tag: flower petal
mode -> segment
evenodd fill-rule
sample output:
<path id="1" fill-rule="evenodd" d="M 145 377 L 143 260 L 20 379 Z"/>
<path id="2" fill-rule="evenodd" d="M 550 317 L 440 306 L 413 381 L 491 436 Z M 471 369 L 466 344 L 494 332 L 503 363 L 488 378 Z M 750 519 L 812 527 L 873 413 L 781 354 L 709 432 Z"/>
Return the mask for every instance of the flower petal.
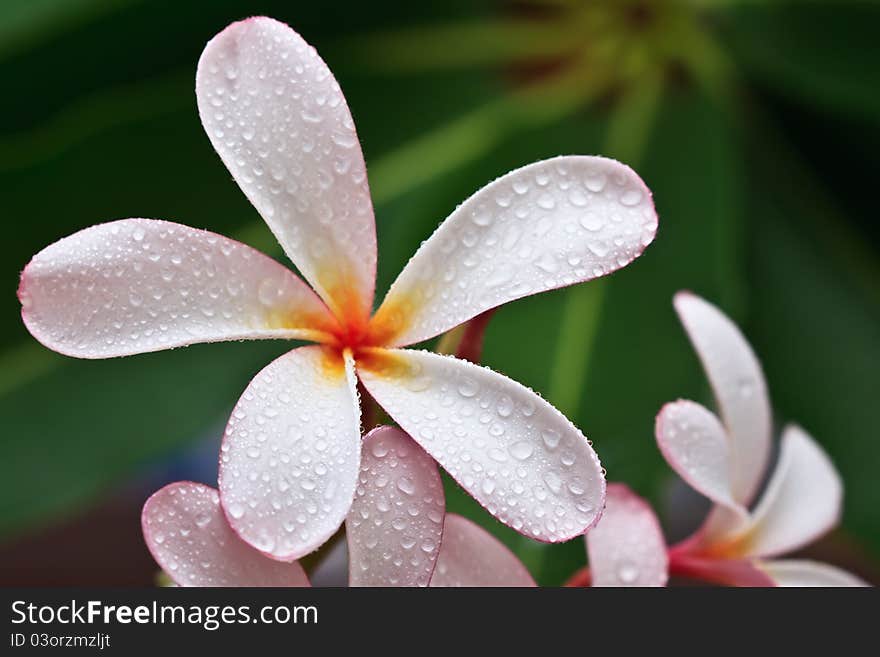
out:
<path id="1" fill-rule="evenodd" d="M 725 430 L 716 416 L 700 404 L 686 400 L 665 404 L 656 418 L 655 431 L 657 442 L 662 454 L 671 467 L 693 488 L 717 504 L 736 510 L 740 515 L 745 516 L 747 512 L 734 500 L 730 479 L 731 466 L 728 440 Z"/>
<path id="2" fill-rule="evenodd" d="M 339 317 L 364 323 L 372 307 L 376 261 L 376 233 L 365 165 L 352 118 L 339 84 L 314 49 L 287 25 L 269 18 L 258 17 L 231 24 L 207 44 L 198 65 L 196 88 L 200 117 L 208 136 L 227 168 L 272 230 L 291 260 Z"/>
<path id="3" fill-rule="evenodd" d="M 775 587 L 774 581 L 751 560 L 743 559 L 711 558 L 691 555 L 687 553 L 677 554 L 671 553 L 671 569 L 674 575 L 679 575 L 707 582 L 726 586 L 747 587 Z"/>
<path id="4" fill-rule="evenodd" d="M 534 163 L 510 172 L 481 189 L 459 206 L 417 251 L 390 289 L 370 328 L 383 339 L 381 343 L 399 347 L 431 338 L 491 308 L 528 295 L 583 282 L 612 272 L 632 262 L 653 239 L 658 224 L 649 189 L 628 166 L 602 157 L 567 156 Z"/>
<path id="5" fill-rule="evenodd" d="M 143 353 L 202 342 L 270 338 L 324 339 L 336 321 L 309 287 L 285 267 L 248 246 L 213 233 L 163 221 L 144 219 L 128 219 L 92 226 L 52 244 L 37 254 L 23 271 L 18 294 L 22 304 L 22 317 L 29 331 L 46 346 L 61 353 L 82 358 L 103 358 Z"/>
<path id="6" fill-rule="evenodd" d="M 827 564 L 806 560 L 773 560 L 755 562 L 757 567 L 766 573 L 778 587 L 865 587 L 870 585 L 859 578 L 841 569 Z"/>
<path id="7" fill-rule="evenodd" d="M 590 571 L 593 586 L 634 586 L 645 587 L 666 585 L 668 578 L 668 563 L 665 540 L 656 516 L 648 503 L 622 484 L 609 484 L 607 488 L 606 506 L 601 519 L 585 536 L 589 558 Z"/>
<path id="8" fill-rule="evenodd" d="M 751 348 L 737 327 L 715 306 L 688 292 L 679 292 L 674 299 L 674 306 L 702 363 L 715 395 L 719 411 L 731 441 L 730 447 L 733 466 L 732 475 L 732 487 L 735 501 L 747 506 L 752 500 L 765 474 L 770 453 L 771 415 L 769 400 L 761 367 Z"/>
<path id="9" fill-rule="evenodd" d="M 448 513 L 445 518 L 443 537 L 435 571 L 430 583 L 430 587 L 534 587 L 536 584 L 526 568 L 512 552 L 492 535 L 468 519 L 455 514 Z"/>
<path id="10" fill-rule="evenodd" d="M 753 513 L 751 526 L 742 540 L 742 551 L 745 555 L 768 557 L 792 551 L 813 541 L 838 523 L 841 511 L 843 490 L 840 478 L 828 456 L 816 442 L 799 427 L 789 425 L 783 433 L 779 461 L 765 492 Z"/>
<path id="11" fill-rule="evenodd" d="M 229 526 L 222 512 L 217 491 L 205 485 L 189 482 L 177 482 L 166 486 L 151 496 L 144 505 L 142 515 L 142 528 L 147 546 L 157 562 L 175 583 L 181 586 L 273 586 L 306 587 L 309 583 L 306 573 L 298 563 L 281 563 L 264 556 L 239 539 Z"/>
<path id="12" fill-rule="evenodd" d="M 342 524 L 351 506 L 360 465 L 360 416 L 352 360 L 324 347 L 312 346 L 296 349 L 278 358 L 256 375 L 241 397 L 230 418 L 221 448 L 219 482 L 222 505 L 232 527 L 246 542 L 275 559 L 291 561 L 311 552 L 325 542 Z"/>
<path id="13" fill-rule="evenodd" d="M 564 541 L 580 534 L 595 523 L 604 504 L 605 484 L 600 462 L 586 438 L 565 417 L 533 391 L 489 369 L 448 356 L 421 351 L 375 349 L 358 356 L 358 374 L 369 392 L 394 420 L 495 517 L 526 536 L 548 542 Z"/>
<path id="14" fill-rule="evenodd" d="M 364 439 L 359 484 L 346 522 L 351 586 L 427 586 L 431 579 L 440 546 L 445 508 L 445 501 L 442 483 L 436 464 L 407 434 L 395 427 L 383 426 L 370 431 Z"/>

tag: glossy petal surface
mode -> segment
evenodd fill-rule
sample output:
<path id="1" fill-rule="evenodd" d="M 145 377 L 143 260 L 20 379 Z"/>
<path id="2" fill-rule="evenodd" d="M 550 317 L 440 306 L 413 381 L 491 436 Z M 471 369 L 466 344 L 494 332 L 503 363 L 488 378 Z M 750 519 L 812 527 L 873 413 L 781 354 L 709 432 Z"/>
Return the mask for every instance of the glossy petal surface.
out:
<path id="1" fill-rule="evenodd" d="M 431 579 L 441 542 L 445 504 L 442 482 L 435 462 L 406 433 L 395 427 L 386 426 L 374 429 L 364 438 L 360 474 L 354 500 L 346 522 L 346 531 L 349 551 L 350 586 L 427 586 Z"/>
<path id="2" fill-rule="evenodd" d="M 746 512 L 734 500 L 730 477 L 731 465 L 729 441 L 724 428 L 716 416 L 701 405 L 687 400 L 681 400 L 665 405 L 657 417 L 655 429 L 657 442 L 664 457 L 671 467 L 693 488 L 717 504 L 735 508 L 744 516 Z"/>
<path id="3" fill-rule="evenodd" d="M 376 260 L 376 240 L 373 211 L 362 152 L 349 109 L 338 83 L 317 52 L 287 25 L 269 18 L 258 17 L 231 24 L 208 43 L 198 64 L 196 90 L 200 117 L 211 142 L 236 181 L 275 234 L 288 256 L 339 317 L 364 322 L 372 306 Z"/>
<path id="4" fill-rule="evenodd" d="M 366 388 L 391 417 L 495 517 L 526 536 L 548 542 L 564 541 L 582 533 L 595 522 L 603 506 L 605 490 L 604 475 L 596 455 L 586 438 L 559 412 L 533 391 L 487 368 L 447 356 L 412 350 L 372 350 L 366 358 L 358 357 L 358 373 Z"/>
<path id="5" fill-rule="evenodd" d="M 190 482 L 178 482 L 166 486 L 149 498 L 143 507 L 142 528 L 147 545 L 157 562 L 176 584 L 183 586 L 279 586 L 300 587 L 309 586 L 308 578 L 299 563 L 283 563 L 268 558 L 241 541 L 229 526 L 222 512 L 217 491 L 204 485 Z"/>
<path id="6" fill-rule="evenodd" d="M 248 246 L 213 233 L 163 221 L 144 219 L 127 219 L 90 227 L 52 244 L 33 257 L 22 274 L 19 292 L 24 322 L 36 339 L 55 351 L 82 358 L 103 358 L 143 353 L 202 342 L 270 338 L 322 339 L 320 333 L 335 322 L 329 312 L 308 286 L 285 267 Z"/>
<path id="7" fill-rule="evenodd" d="M 789 425 L 783 434 L 779 461 L 765 492 L 753 514 L 752 525 L 742 548 L 746 554 L 756 556 L 772 556 L 792 551 L 813 541 L 837 524 L 841 511 L 843 491 L 841 480 L 829 457 L 816 442 L 799 427 Z"/>
<path id="8" fill-rule="evenodd" d="M 636 258 L 653 239 L 658 225 L 649 189 L 628 166 L 602 157 L 566 156 L 530 164 L 498 178 L 462 203 L 418 250 L 391 287 L 373 322 L 376 332 L 386 337 L 384 344 L 399 346 L 416 343 L 441 333 L 489 309 L 521 297 L 585 281 L 616 271 Z"/>
<path id="9" fill-rule="evenodd" d="M 256 375 L 232 412 L 221 447 L 219 485 L 223 507 L 232 527 L 245 541 L 273 558 L 290 561 L 309 553 L 326 541 L 344 521 L 352 501 L 359 471 L 361 450 L 360 417 L 352 362 L 327 348 L 313 346 L 296 349 L 278 358 Z"/>
<path id="10" fill-rule="evenodd" d="M 760 365 L 751 348 L 735 324 L 715 306 L 688 292 L 680 292 L 675 296 L 674 306 L 702 363 L 715 395 L 719 412 L 730 438 L 730 446 L 733 468 L 731 479 L 735 501 L 748 506 L 764 477 L 770 453 L 771 421 L 771 410 L 764 377 Z"/>
<path id="11" fill-rule="evenodd" d="M 668 579 L 668 563 L 665 540 L 656 516 L 648 503 L 622 484 L 608 484 L 605 511 L 596 526 L 586 534 L 590 571 L 593 586 L 636 586 L 640 587 L 665 586 Z"/>
<path id="12" fill-rule="evenodd" d="M 443 539 L 435 571 L 430 586 L 438 587 L 535 587 L 535 583 L 525 567 L 508 548 L 486 531 L 471 521 L 456 514 L 446 514 Z"/>
<path id="13" fill-rule="evenodd" d="M 870 586 L 866 582 L 848 572 L 827 564 L 806 560 L 773 560 L 756 562 L 757 567 L 766 572 L 776 585 L 782 587 L 861 587 Z"/>

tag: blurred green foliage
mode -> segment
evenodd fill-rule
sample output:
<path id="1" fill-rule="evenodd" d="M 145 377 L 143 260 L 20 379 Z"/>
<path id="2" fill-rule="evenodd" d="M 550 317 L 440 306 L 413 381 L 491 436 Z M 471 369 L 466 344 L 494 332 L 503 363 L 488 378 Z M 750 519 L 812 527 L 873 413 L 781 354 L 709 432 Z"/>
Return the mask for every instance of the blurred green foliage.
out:
<path id="1" fill-rule="evenodd" d="M 0 244 L 0 317 L 0 411 L 3 457 L 0 461 L 0 535 L 11 536 L 87 504 L 141 467 L 218 428 L 251 375 L 289 344 L 207 345 L 113 361 L 79 362 L 43 350 L 18 321 L 17 275 L 30 256 L 54 240 L 96 222 L 130 216 L 159 217 L 236 236 L 281 258 L 278 247 L 214 154 L 198 122 L 193 91 L 195 64 L 205 42 L 230 21 L 261 12 L 287 21 L 317 47 L 341 82 L 359 127 L 376 201 L 380 251 L 378 289 L 385 289 L 418 245 L 463 198 L 493 178 L 530 161 L 563 153 L 601 153 L 632 163 L 653 190 L 661 220 L 659 238 L 636 263 L 606 280 L 517 302 L 499 310 L 488 331 L 484 362 L 546 394 L 592 438 L 611 479 L 625 481 L 657 503 L 672 477 L 653 442 L 653 416 L 664 402 L 683 396 L 709 402 L 708 388 L 670 305 L 674 291 L 687 287 L 720 305 L 740 322 L 766 368 L 778 423 L 797 420 L 828 449 L 843 474 L 847 495 L 843 529 L 875 555 L 880 554 L 880 498 L 874 468 L 880 461 L 876 392 L 880 386 L 880 230 L 874 216 L 874 173 L 880 164 L 880 42 L 875 38 L 880 9 L 876 2 L 652 0 L 381 3 L 297 3 L 288 1 L 185 3 L 157 0 L 8 0 L 0 5 L 0 74 L 6 83 L 0 135 L 0 171 L 6 235 Z M 542 583 L 558 583 L 585 561 L 582 542 L 542 547 L 500 526 L 450 483 L 449 506 L 483 522 L 518 551 Z"/>

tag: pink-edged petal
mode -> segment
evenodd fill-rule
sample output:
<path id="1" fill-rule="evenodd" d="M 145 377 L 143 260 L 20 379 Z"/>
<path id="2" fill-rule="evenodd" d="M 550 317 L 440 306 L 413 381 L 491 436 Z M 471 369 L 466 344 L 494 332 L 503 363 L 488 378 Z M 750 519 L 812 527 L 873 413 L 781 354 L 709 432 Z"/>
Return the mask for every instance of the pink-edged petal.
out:
<path id="1" fill-rule="evenodd" d="M 547 542 L 565 541 L 584 532 L 596 522 L 604 503 L 605 480 L 598 458 L 584 435 L 543 398 L 522 385 L 487 368 L 451 357 L 422 351 L 376 349 L 357 358 L 358 375 L 372 396 L 406 432 L 495 517 L 528 537 Z"/>
<path id="2" fill-rule="evenodd" d="M 668 579 L 668 563 L 665 539 L 656 516 L 648 503 L 623 484 L 609 484 L 607 488 L 606 505 L 602 516 L 596 526 L 587 533 L 585 537 L 593 586 L 626 586 L 649 587 L 665 586 Z"/>
<path id="3" fill-rule="evenodd" d="M 303 587 L 310 586 L 305 572 L 297 562 L 283 563 L 266 557 L 239 539 L 229 526 L 222 512 L 217 491 L 205 485 L 189 482 L 177 482 L 166 486 L 151 496 L 144 505 L 142 513 L 142 528 L 146 543 L 155 560 L 175 583 L 181 586 L 216 587 L 221 586 L 246 586 L 257 587 L 274 586 Z"/>
<path id="4" fill-rule="evenodd" d="M 445 518 L 443 537 L 435 570 L 430 583 L 430 587 L 534 587 L 536 584 L 526 568 L 510 550 L 485 530 L 471 521 L 458 515 L 449 513 Z"/>
<path id="5" fill-rule="evenodd" d="M 867 582 L 844 570 L 827 564 L 808 560 L 772 560 L 770 561 L 758 561 L 754 564 L 769 576 L 774 582 L 776 586 L 783 587 L 863 587 L 870 586 Z"/>
<path id="6" fill-rule="evenodd" d="M 373 430 L 364 437 L 360 476 L 353 504 L 345 523 L 350 558 L 350 586 L 427 586 L 431 580 L 440 546 L 445 508 L 445 500 L 441 478 L 435 462 L 405 433 L 396 427 L 384 426 Z"/>
<path id="7" fill-rule="evenodd" d="M 699 297 L 687 292 L 679 292 L 674 299 L 674 306 L 699 357 L 712 387 L 720 414 L 729 435 L 732 463 L 731 482 L 735 500 L 745 506 L 751 502 L 765 474 L 771 447 L 771 409 L 761 366 L 751 348 L 735 324 L 717 308 Z"/>
<path id="8" fill-rule="evenodd" d="M 339 317 L 364 322 L 372 308 L 376 261 L 376 233 L 365 165 L 354 124 L 339 84 L 313 48 L 288 26 L 271 18 L 255 17 L 230 25 L 207 44 L 197 67 L 196 90 L 200 117 L 212 144 L 243 191 L 268 224 L 289 257 Z"/>
<path id="9" fill-rule="evenodd" d="M 416 252 L 390 289 L 372 324 L 375 333 L 382 336 L 386 345 L 403 346 L 431 338 L 491 308 L 525 296 L 585 281 L 613 272 L 634 260 L 653 239 L 657 228 L 657 218 L 648 188 L 629 167 L 610 159 L 587 156 L 566 156 L 533 163 L 508 173 L 475 193 L 457 208 Z"/>
<path id="10" fill-rule="evenodd" d="M 766 572 L 756 566 L 753 561 L 744 559 L 732 559 L 699 557 L 686 554 L 670 554 L 671 560 L 670 567 L 673 574 L 703 581 L 727 586 L 746 587 L 772 587 L 776 585 Z"/>
<path id="11" fill-rule="evenodd" d="M 360 414 L 352 359 L 323 347 L 311 346 L 296 349 L 278 358 L 256 375 L 243 394 L 231 415 L 221 448 L 219 482 L 222 505 L 232 527 L 242 539 L 267 555 L 279 560 L 292 561 L 318 548 L 340 527 L 351 506 L 360 466 Z"/>
<path id="12" fill-rule="evenodd" d="M 718 545 L 723 546 L 721 552 L 730 555 L 740 556 L 741 552 L 737 537 L 741 536 L 751 525 L 751 516 L 736 507 L 728 507 L 717 505 L 712 507 L 703 524 L 694 538 L 696 543 L 709 550 L 714 550 Z"/>
<path id="13" fill-rule="evenodd" d="M 147 219 L 127 219 L 93 226 L 66 237 L 40 251 L 23 270 L 19 290 L 23 320 L 31 334 L 47 347 L 64 354 L 82 358 L 106 358 L 154 351 L 202 342 L 275 338 L 324 340 L 336 321 L 313 291 L 291 271 L 252 248 L 223 236 L 173 223 Z"/>
<path id="14" fill-rule="evenodd" d="M 717 504 L 730 508 L 741 516 L 746 516 L 746 511 L 734 499 L 730 478 L 731 466 L 729 443 L 725 430 L 716 416 L 700 404 L 686 400 L 665 404 L 656 418 L 655 429 L 656 439 L 661 452 L 668 463 L 690 486 Z"/>
<path id="15" fill-rule="evenodd" d="M 751 556 L 774 556 L 795 550 L 813 541 L 838 523 L 841 511 L 843 491 L 841 480 L 829 457 L 815 441 L 798 426 L 788 426 L 783 433 L 778 463 L 765 492 L 753 513 L 751 525 L 740 542 L 742 553 Z"/>

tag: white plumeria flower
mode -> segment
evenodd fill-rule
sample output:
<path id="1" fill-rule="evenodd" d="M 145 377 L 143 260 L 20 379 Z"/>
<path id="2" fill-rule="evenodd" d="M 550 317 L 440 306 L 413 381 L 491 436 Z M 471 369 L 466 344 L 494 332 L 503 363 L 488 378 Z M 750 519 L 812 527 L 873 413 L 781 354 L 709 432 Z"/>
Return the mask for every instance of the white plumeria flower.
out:
<path id="1" fill-rule="evenodd" d="M 656 419 L 656 440 L 668 464 L 693 488 L 715 504 L 704 526 L 692 537 L 669 549 L 670 572 L 728 584 L 767 586 L 856 586 L 866 584 L 852 575 L 833 566 L 802 560 L 774 560 L 778 556 L 808 545 L 839 522 L 842 503 L 842 482 L 829 458 L 818 444 L 798 426 L 784 428 L 778 462 L 759 502 L 749 509 L 764 478 L 771 449 L 771 407 L 761 367 L 751 348 L 733 322 L 714 306 L 689 292 L 678 293 L 673 303 L 703 366 L 712 387 L 721 418 L 695 402 L 682 400 L 665 405 Z"/>
<path id="2" fill-rule="evenodd" d="M 216 151 L 311 287 L 286 268 L 244 245 L 214 234 L 161 220 L 127 219 L 85 229 L 42 250 L 23 271 L 19 293 L 25 325 L 38 340 L 58 352 L 89 359 L 120 356 L 204 342 L 246 339 L 308 339 L 320 344 L 291 350 L 257 374 L 235 407 L 223 441 L 219 480 L 221 503 L 233 529 L 248 543 L 277 560 L 295 560 L 320 546 L 344 521 L 357 487 L 362 452 L 356 379 L 389 415 L 492 514 L 521 533 L 542 541 L 564 541 L 587 530 L 597 518 L 604 501 L 604 477 L 596 455 L 582 433 L 536 393 L 496 372 L 450 357 L 400 348 L 438 335 L 487 310 L 517 298 L 603 276 L 630 263 L 652 241 L 658 224 L 649 191 L 632 169 L 600 157 L 561 157 L 525 166 L 494 181 L 463 202 L 416 252 L 372 317 L 376 261 L 375 226 L 364 161 L 349 109 L 336 80 L 312 47 L 286 25 L 268 18 L 254 18 L 230 25 L 207 44 L 197 68 L 196 91 L 201 120 Z"/>
<path id="3" fill-rule="evenodd" d="M 364 439 L 364 454 L 356 497 L 346 523 L 351 586 L 536 586 L 524 566 L 510 551 L 485 530 L 458 515 L 446 515 L 442 484 L 436 463 L 409 436 L 395 426 L 374 428 Z M 148 499 L 142 513 L 143 534 L 150 552 L 176 585 L 184 586 L 309 586 L 309 581 L 300 564 L 273 560 L 245 543 L 234 533 L 220 509 L 218 492 L 207 486 L 190 482 L 169 484 Z"/>

